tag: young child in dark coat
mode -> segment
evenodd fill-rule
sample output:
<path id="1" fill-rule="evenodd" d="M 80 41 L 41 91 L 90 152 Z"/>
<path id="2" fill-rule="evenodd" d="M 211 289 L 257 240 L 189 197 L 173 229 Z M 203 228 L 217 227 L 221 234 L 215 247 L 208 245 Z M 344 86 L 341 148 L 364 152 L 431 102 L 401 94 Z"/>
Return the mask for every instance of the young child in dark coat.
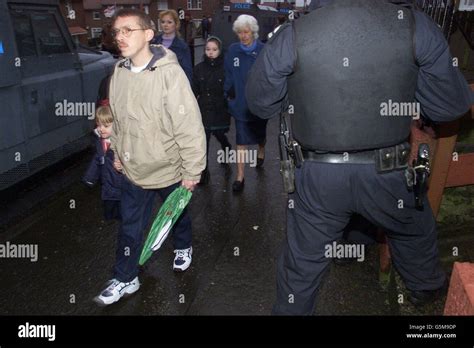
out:
<path id="1" fill-rule="evenodd" d="M 97 182 L 101 182 L 102 188 L 101 197 L 104 203 L 104 219 L 109 220 L 114 219 L 121 220 L 120 208 L 121 190 L 123 179 L 123 175 L 114 169 L 113 163 L 114 161 L 114 154 L 110 147 L 110 138 L 112 130 L 113 116 L 109 106 L 99 106 L 96 111 L 96 120 L 97 128 L 93 131 L 97 137 L 96 142 L 96 153 L 91 162 L 83 178 L 83 182 L 89 186 L 94 186 Z"/>
<path id="2" fill-rule="evenodd" d="M 230 124 L 230 116 L 227 110 L 227 102 L 224 97 L 224 60 L 221 54 L 222 43 L 220 39 L 210 36 L 206 43 L 204 61 L 200 63 L 194 68 L 193 79 L 193 90 L 199 105 L 205 130 L 207 143 L 207 162 L 209 155 L 209 144 L 211 135 L 215 136 L 224 151 L 228 151 L 232 148 L 225 134 L 229 130 Z M 209 176 L 208 165 L 202 173 L 200 183 L 205 184 L 209 181 Z"/>

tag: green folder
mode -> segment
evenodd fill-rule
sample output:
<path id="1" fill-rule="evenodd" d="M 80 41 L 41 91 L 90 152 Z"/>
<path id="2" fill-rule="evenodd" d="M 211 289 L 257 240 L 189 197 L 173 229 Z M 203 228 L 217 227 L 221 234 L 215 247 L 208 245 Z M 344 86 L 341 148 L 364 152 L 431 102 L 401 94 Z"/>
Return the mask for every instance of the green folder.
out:
<path id="1" fill-rule="evenodd" d="M 139 260 L 139 264 L 142 265 L 149 259 L 154 251 L 158 250 L 166 239 L 174 224 L 182 213 L 192 197 L 192 193 L 184 187 L 180 186 L 169 195 L 161 207 L 153 223 L 145 243 Z"/>

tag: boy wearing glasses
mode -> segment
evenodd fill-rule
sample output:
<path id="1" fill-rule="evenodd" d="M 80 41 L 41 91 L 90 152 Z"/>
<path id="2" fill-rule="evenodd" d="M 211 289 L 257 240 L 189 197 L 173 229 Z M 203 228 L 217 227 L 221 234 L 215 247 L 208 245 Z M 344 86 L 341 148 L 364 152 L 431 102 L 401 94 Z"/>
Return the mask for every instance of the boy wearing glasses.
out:
<path id="1" fill-rule="evenodd" d="M 135 293 L 139 289 L 138 272 L 138 261 L 141 250 L 144 233 L 151 216 L 154 200 L 157 194 L 164 200 L 180 184 L 191 191 L 195 188 L 205 167 L 206 144 L 204 131 L 198 106 L 185 74 L 179 65 L 175 54 L 162 46 L 149 44 L 154 36 L 153 25 L 148 16 L 139 10 L 123 9 L 116 14 L 113 21 L 112 31 L 123 59 L 117 63 L 110 84 L 110 105 L 115 117 L 111 141 L 115 157 L 114 167 L 125 174 L 122 188 L 121 205 L 122 222 L 119 232 L 114 276 L 107 286 L 95 300 L 100 304 L 107 305 L 118 301 L 123 295 Z M 173 266 L 174 271 L 184 271 L 190 266 L 192 258 L 191 233 L 191 220 L 186 209 L 174 226 L 172 233 L 175 251 Z"/>

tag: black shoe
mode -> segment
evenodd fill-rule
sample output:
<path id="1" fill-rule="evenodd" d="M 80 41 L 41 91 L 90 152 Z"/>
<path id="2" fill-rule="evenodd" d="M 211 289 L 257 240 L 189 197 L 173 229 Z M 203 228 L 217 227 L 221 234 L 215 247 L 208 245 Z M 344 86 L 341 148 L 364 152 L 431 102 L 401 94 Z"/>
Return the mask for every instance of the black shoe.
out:
<path id="1" fill-rule="evenodd" d="M 448 281 L 446 280 L 442 287 L 438 289 L 434 290 L 413 290 L 409 292 L 408 296 L 408 300 L 416 307 L 421 307 L 427 304 L 431 303 L 440 298 L 446 295 L 448 290 Z"/>
<path id="2" fill-rule="evenodd" d="M 245 179 L 242 179 L 242 181 L 237 181 L 237 180 L 233 182 L 232 188 L 234 192 L 241 192 L 243 190 L 244 186 Z"/>
<path id="3" fill-rule="evenodd" d="M 264 158 L 258 158 L 257 156 L 257 161 L 256 168 L 261 168 L 263 166 L 264 162 Z"/>

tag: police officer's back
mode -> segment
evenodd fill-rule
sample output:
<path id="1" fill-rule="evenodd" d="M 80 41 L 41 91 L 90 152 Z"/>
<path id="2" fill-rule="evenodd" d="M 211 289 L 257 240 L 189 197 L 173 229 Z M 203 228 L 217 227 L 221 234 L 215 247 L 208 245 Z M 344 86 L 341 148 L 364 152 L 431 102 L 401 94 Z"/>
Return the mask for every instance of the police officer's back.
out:
<path id="1" fill-rule="evenodd" d="M 436 122 L 448 122 L 467 112 L 473 100 L 472 94 L 460 72 L 454 68 L 446 41 L 434 23 L 421 12 L 380 0 L 334 0 L 293 23 L 282 26 L 270 40 L 252 69 L 247 86 L 247 98 L 250 110 L 261 118 L 270 118 L 287 110 L 292 126 L 292 140 L 286 144 L 293 152 L 302 154 L 303 162 L 296 157 L 295 192 L 289 196 L 294 204 L 288 205 L 287 238 L 278 263 L 276 314 L 311 314 L 322 275 L 334 255 L 330 247 L 341 235 L 352 215 L 357 213 L 387 231 L 394 264 L 410 292 L 409 299 L 416 304 L 422 304 L 445 285 L 446 278 L 439 264 L 434 218 L 426 198 L 420 198 L 423 208 L 415 206 L 415 197 L 406 178 L 409 147 L 408 140 L 412 118 L 421 116 Z"/>

